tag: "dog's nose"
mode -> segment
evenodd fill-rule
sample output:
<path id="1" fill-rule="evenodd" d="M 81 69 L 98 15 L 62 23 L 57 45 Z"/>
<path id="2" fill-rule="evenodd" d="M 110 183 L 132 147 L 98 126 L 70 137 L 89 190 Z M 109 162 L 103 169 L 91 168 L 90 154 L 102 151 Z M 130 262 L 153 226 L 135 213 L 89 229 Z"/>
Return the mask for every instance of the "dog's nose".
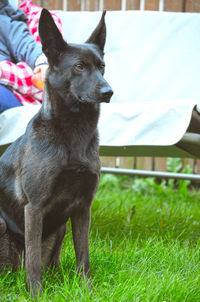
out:
<path id="1" fill-rule="evenodd" d="M 112 87 L 107 86 L 109 87 L 105 86 L 107 87 L 103 87 L 100 89 L 100 93 L 103 101 L 105 102 L 109 102 L 111 97 L 112 97 L 113 93 L 112 89 L 110 88 Z"/>

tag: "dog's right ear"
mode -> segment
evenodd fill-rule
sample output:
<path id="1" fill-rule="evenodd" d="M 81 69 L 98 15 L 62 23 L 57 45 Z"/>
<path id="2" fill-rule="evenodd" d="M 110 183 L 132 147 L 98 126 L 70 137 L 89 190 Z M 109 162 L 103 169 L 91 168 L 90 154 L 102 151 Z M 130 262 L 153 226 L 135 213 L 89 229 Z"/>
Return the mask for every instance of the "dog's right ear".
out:
<path id="1" fill-rule="evenodd" d="M 103 11 L 100 21 L 99 22 L 99 23 L 95 29 L 92 33 L 88 40 L 87 39 L 86 43 L 91 43 L 97 45 L 102 53 L 103 53 L 104 49 L 104 47 L 106 39 L 106 29 L 105 18 L 106 10 Z"/>
<path id="2" fill-rule="evenodd" d="M 42 49 L 44 53 L 48 59 L 49 64 L 52 65 L 50 64 L 56 65 L 58 61 L 59 56 L 65 51 L 67 47 L 67 43 L 64 40 L 53 19 L 51 15 L 47 9 L 43 9 L 41 13 L 40 19 L 39 22 L 39 34 L 42 45 Z"/>

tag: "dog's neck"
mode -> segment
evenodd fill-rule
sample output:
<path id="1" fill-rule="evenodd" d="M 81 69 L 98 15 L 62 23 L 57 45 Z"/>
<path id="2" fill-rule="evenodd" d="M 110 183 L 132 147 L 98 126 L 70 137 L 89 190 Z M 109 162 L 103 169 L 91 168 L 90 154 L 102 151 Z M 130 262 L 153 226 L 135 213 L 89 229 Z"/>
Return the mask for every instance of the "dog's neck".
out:
<path id="1" fill-rule="evenodd" d="M 97 156 L 98 152 L 98 133 L 97 126 L 99 115 L 99 104 L 79 104 L 78 110 L 74 111 L 70 110 L 61 99 L 56 99 L 54 94 L 49 93 L 45 89 L 44 93 L 43 102 L 40 112 L 33 122 L 33 127 L 37 133 L 37 138 L 44 144 L 46 149 L 51 146 L 54 141 L 55 148 L 59 148 L 63 151 L 63 155 L 67 150 L 68 162 L 82 162 L 87 161 L 87 154 L 92 148 L 92 152 L 96 155 L 91 156 Z M 45 132 L 40 130 L 45 127 Z M 51 140 L 48 139 L 50 136 Z"/>
<path id="2" fill-rule="evenodd" d="M 90 120 L 94 120 L 96 117 L 96 123 L 97 125 L 100 108 L 100 104 L 95 104 L 84 102 L 86 103 L 77 102 L 76 99 L 74 103 L 74 99 L 73 95 L 69 95 L 68 97 L 68 101 L 65 103 L 72 103 L 71 107 L 67 105 L 63 102 L 62 98 L 59 98 L 59 103 L 54 103 L 52 99 L 52 97 L 44 98 L 43 100 L 42 111 L 42 115 L 44 119 L 49 120 L 60 120 L 61 123 L 65 122 L 68 118 L 78 120 L 79 118 L 83 121 L 84 116 L 88 114 L 90 114 Z"/>
<path id="3" fill-rule="evenodd" d="M 94 115 L 91 116 L 92 119 L 96 117 L 97 118 L 96 122 L 97 124 L 98 120 L 100 105 L 97 103 L 86 103 L 88 102 L 83 103 L 79 102 L 71 93 L 66 94 L 66 98 L 64 99 L 53 89 L 52 88 L 50 84 L 49 84 L 47 80 L 46 83 L 43 96 L 43 101 L 42 112 L 45 119 L 59 119 L 62 123 L 62 121 L 66 121 L 66 117 L 70 116 L 72 119 L 73 117 L 77 120 L 80 115 L 81 120 L 87 112 Z"/>
<path id="4" fill-rule="evenodd" d="M 100 108 L 100 104 L 83 103 L 79 103 L 73 100 L 73 97 L 69 95 L 67 97 L 70 99 L 63 100 L 59 97 L 53 89 L 45 89 L 44 91 L 42 109 L 41 107 L 40 115 L 45 126 L 49 128 L 57 129 L 58 132 L 67 143 L 71 145 L 76 144 L 77 146 L 77 142 L 74 142 L 74 137 L 79 137 L 81 141 L 87 144 L 94 136 L 97 136 L 97 125 L 99 117 Z M 72 102 L 74 102 L 74 106 L 71 106 Z"/>

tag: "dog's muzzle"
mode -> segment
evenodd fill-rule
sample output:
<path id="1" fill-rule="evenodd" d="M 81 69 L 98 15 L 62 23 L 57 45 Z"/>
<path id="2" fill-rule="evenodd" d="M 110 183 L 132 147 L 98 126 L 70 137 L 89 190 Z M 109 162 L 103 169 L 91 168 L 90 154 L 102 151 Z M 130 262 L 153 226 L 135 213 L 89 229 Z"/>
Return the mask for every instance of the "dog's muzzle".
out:
<path id="1" fill-rule="evenodd" d="M 109 103 L 111 98 L 113 94 L 113 92 L 110 86 L 108 86 L 100 88 L 100 94 L 101 102 L 104 102 Z"/>

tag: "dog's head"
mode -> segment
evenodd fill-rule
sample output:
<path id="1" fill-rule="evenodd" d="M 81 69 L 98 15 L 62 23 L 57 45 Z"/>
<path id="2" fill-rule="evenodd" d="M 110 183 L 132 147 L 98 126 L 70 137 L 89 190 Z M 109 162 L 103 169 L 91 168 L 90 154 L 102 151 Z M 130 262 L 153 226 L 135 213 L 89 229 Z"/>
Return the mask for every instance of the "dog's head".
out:
<path id="1" fill-rule="evenodd" d="M 41 15 L 39 23 L 39 33 L 43 50 L 48 59 L 49 65 L 49 70 L 46 81 L 59 95 L 65 103 L 69 99 L 69 95 L 75 103 L 92 103 L 109 102 L 113 92 L 111 88 L 104 78 L 104 74 L 105 64 L 103 58 L 106 35 L 105 14 L 105 10 L 103 13 L 100 21 L 96 28 L 92 33 L 88 40 L 83 44 L 69 44 L 64 40 L 48 10 L 43 9 Z"/>

